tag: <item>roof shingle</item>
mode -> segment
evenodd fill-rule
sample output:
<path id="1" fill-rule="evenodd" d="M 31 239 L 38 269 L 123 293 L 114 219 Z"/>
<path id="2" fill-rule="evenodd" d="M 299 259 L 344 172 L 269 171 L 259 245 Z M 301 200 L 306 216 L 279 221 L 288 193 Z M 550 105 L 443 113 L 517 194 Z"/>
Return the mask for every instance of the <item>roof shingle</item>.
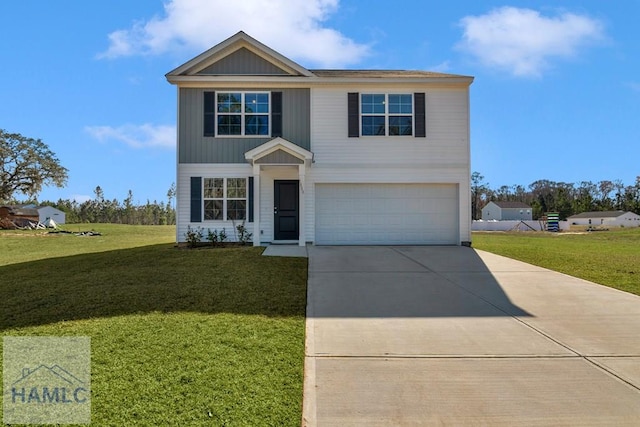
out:
<path id="1" fill-rule="evenodd" d="M 615 218 L 620 216 L 624 214 L 624 211 L 596 211 L 594 212 L 585 212 L 568 217 L 568 219 L 589 218 Z"/>
<path id="2" fill-rule="evenodd" d="M 434 78 L 465 78 L 470 76 L 458 75 L 427 71 L 413 70 L 367 70 L 345 69 L 315 69 L 310 71 L 318 77 L 339 78 L 423 78 L 427 77 Z"/>
<path id="3" fill-rule="evenodd" d="M 516 201 L 494 201 L 492 202 L 501 208 L 512 209 L 524 208 L 525 209 L 531 209 L 531 207 L 525 203 Z"/>

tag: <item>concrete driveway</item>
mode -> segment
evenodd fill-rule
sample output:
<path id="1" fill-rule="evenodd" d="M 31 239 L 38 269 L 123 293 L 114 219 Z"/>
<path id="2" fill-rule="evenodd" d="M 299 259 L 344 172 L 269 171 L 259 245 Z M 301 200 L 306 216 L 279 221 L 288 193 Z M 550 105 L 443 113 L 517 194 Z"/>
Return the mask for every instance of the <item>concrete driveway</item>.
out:
<path id="1" fill-rule="evenodd" d="M 551 426 L 640 426 L 640 297 L 513 260 L 466 247 L 309 247 L 309 273 L 303 423 L 307 426 L 520 425 Z"/>

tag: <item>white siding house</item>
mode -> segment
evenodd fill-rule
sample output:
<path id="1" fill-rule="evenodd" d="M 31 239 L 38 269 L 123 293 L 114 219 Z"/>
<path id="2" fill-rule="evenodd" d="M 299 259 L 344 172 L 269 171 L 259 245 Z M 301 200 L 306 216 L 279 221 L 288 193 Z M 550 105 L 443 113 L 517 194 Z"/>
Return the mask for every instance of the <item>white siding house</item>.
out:
<path id="1" fill-rule="evenodd" d="M 484 221 L 491 220 L 520 220 L 527 221 L 532 220 L 532 208 L 528 205 L 522 202 L 500 201 L 491 201 L 482 208 L 482 218 Z"/>
<path id="2" fill-rule="evenodd" d="M 469 88 L 473 77 L 419 71 L 338 70 L 308 70 L 241 32 L 166 74 L 168 81 L 178 87 L 177 241 L 184 241 L 187 227 L 226 231 L 233 239 L 233 228 L 244 221 L 252 234 L 254 246 L 268 243 L 325 244 L 469 244 L 471 239 L 470 188 Z"/>
<path id="3" fill-rule="evenodd" d="M 56 208 L 49 206 L 40 206 L 36 208 L 39 214 L 39 221 L 44 224 L 48 219 L 52 219 L 55 223 L 60 224 L 65 224 L 66 218 L 66 213 Z"/>
<path id="4" fill-rule="evenodd" d="M 586 212 L 571 216 L 566 219 L 570 225 L 602 226 L 615 227 L 640 227 L 640 216 L 632 212 L 616 211 L 602 211 L 600 212 Z"/>

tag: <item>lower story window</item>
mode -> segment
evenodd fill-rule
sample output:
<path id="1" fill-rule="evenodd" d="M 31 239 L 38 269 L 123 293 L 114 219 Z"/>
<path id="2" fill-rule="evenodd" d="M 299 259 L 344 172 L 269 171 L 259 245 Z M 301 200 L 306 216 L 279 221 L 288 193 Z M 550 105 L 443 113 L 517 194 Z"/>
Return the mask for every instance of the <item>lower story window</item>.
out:
<path id="1" fill-rule="evenodd" d="M 204 197 L 204 220 L 218 220 L 222 221 L 231 220 L 245 220 L 247 217 L 247 178 L 205 178 L 203 183 Z"/>

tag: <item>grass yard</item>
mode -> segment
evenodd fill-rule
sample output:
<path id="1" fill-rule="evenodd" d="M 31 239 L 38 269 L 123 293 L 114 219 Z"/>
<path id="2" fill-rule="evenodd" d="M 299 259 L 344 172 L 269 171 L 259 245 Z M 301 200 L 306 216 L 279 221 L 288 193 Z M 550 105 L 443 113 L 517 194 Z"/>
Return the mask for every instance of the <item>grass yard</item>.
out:
<path id="1" fill-rule="evenodd" d="M 96 425 L 183 425 L 272 426 L 299 425 L 301 418 L 307 266 L 306 259 L 261 256 L 262 248 L 247 247 L 187 250 L 173 248 L 175 227 L 92 224 L 66 226 L 69 230 L 94 229 L 104 236 L 47 235 L 40 232 L 0 231 L 0 327 L 3 336 L 90 336 L 92 351 L 92 422 Z"/>
<path id="2" fill-rule="evenodd" d="M 509 257 L 564 273 L 635 294 L 640 296 L 640 228 L 602 231 L 581 234 L 529 232 L 473 232 L 473 247 Z"/>

